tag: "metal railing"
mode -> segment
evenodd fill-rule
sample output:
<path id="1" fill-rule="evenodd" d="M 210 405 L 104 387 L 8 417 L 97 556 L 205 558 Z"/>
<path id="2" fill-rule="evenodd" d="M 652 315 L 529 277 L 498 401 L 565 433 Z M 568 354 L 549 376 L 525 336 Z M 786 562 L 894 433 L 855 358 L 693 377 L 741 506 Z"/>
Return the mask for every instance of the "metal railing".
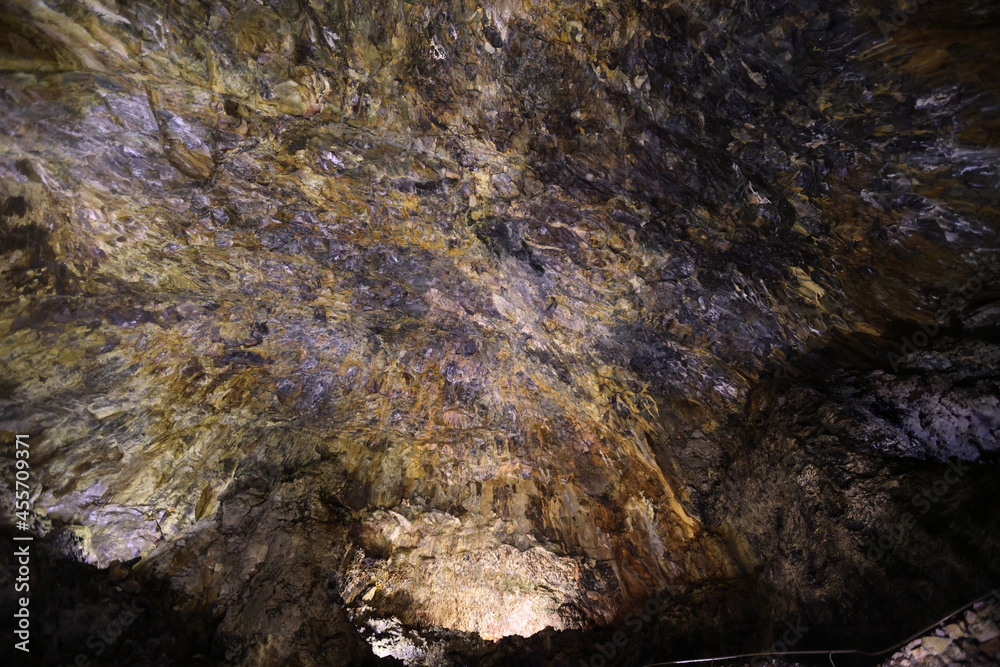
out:
<path id="1" fill-rule="evenodd" d="M 872 652 L 856 649 L 811 650 L 791 651 L 770 651 L 740 654 L 708 658 L 701 658 L 648 663 L 642 667 L 665 667 L 673 665 L 678 665 L 723 662 L 745 658 L 817 655 L 827 655 L 831 664 L 836 667 L 833 656 L 850 654 L 866 657 L 876 657 L 893 652 L 914 640 L 922 637 L 946 621 L 969 608 L 977 603 L 990 598 L 994 598 L 1000 601 L 1000 593 L 994 590 L 989 593 L 967 603 L 905 639 L 884 650 Z"/>

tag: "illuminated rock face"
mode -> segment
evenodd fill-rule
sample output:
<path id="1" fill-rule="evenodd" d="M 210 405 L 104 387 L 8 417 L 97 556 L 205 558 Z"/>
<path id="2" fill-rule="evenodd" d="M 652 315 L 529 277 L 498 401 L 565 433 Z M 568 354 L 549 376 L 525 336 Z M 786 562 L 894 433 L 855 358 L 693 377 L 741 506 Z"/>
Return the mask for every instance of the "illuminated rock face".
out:
<path id="1" fill-rule="evenodd" d="M 996 8 L 980 5 L 959 15 L 930 3 L 882 41 L 876 3 L 442 3 L 36 3 L 5 3 L 0 51 L 0 263 L 3 285 L 1 430 L 33 435 L 36 528 L 60 554 L 102 568 L 141 557 L 136 573 L 173 591 L 185 612 L 211 615 L 214 657 L 239 662 L 362 663 L 372 657 L 351 626 L 365 630 L 379 654 L 433 663 L 450 640 L 484 664 L 539 650 L 540 643 L 482 648 L 472 640 L 621 624 L 656 591 L 669 589 L 678 612 L 637 628 L 660 654 L 720 641 L 732 621 L 750 629 L 728 641 L 757 648 L 770 625 L 797 615 L 835 638 L 857 634 L 915 579 L 914 608 L 973 593 L 997 571 L 996 520 L 974 509 L 988 495 L 998 420 L 994 326 L 998 250 Z M 909 511 L 909 498 L 934 481 L 950 456 L 975 465 L 959 495 L 947 495 L 883 556 L 869 556 L 870 545 Z M 947 530 L 937 524 L 951 513 L 964 518 Z"/>

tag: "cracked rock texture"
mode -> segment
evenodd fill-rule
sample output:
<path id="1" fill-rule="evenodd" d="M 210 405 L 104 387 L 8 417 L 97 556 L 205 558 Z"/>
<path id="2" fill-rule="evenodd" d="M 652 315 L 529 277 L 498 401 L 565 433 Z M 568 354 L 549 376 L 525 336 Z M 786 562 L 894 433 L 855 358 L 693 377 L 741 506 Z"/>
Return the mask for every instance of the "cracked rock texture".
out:
<path id="1" fill-rule="evenodd" d="M 126 596 L 124 577 L 149 595 L 149 607 L 106 652 L 122 664 L 579 664 L 626 627 L 630 638 L 612 659 L 622 664 L 766 648 L 793 618 L 810 626 L 799 646 L 843 640 L 883 644 L 988 589 L 1000 578 L 996 497 L 1000 235 L 1000 5 L 993 1 L 913 4 L 896 27 L 889 6 L 865 0 L 633 2 L 522 0 L 440 2 L 0 0 L 0 435 L 30 434 L 34 530 L 42 556 L 36 574 L 42 664 L 69 664 Z M 14 531 L 13 450 L 5 445 L 1 501 L 4 530 Z M 634 627 L 635 613 L 658 591 L 672 601 Z"/>

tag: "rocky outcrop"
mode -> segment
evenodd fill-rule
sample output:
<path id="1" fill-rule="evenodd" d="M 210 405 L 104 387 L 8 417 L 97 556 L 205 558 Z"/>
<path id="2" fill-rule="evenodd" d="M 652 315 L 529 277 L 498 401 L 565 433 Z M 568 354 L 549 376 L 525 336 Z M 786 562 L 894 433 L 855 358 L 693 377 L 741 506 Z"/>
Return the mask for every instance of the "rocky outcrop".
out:
<path id="1" fill-rule="evenodd" d="M 777 617 L 802 619 L 810 628 L 846 628 L 854 638 L 876 642 L 907 631 L 918 621 L 903 610 L 926 607 L 929 597 L 938 597 L 927 617 L 989 589 L 998 575 L 996 546 L 992 537 L 1000 527 L 982 510 L 997 489 L 993 476 L 998 411 L 995 405 L 998 349 L 991 343 L 940 338 L 925 350 L 901 358 L 896 373 L 889 368 L 854 375 L 841 371 L 809 386 L 799 382 L 759 390 L 752 399 L 744 444 L 730 466 L 723 494 L 730 502 L 723 521 L 736 537 L 737 550 L 771 587 Z"/>
<path id="2" fill-rule="evenodd" d="M 757 647 L 786 619 L 799 614 L 819 629 L 811 638 L 870 634 L 885 601 L 903 595 L 899 628 L 995 577 L 997 522 L 983 511 L 992 495 L 998 419 L 996 363 L 997 167 L 995 4 L 925 5 L 895 24 L 870 2 L 709 3 L 337 2 L 9 2 L 2 4 L 0 142 L 0 432 L 31 435 L 34 531 L 61 558 L 106 571 L 124 563 L 198 621 L 197 641 L 144 655 L 246 664 L 363 664 L 376 659 L 351 628 L 361 628 L 378 653 L 418 662 L 586 659 L 606 638 L 595 629 L 620 626 L 658 590 L 684 599 L 631 654 Z M 910 508 L 912 496 L 958 465 L 970 469 L 925 515 Z M 71 660 L 80 626 L 55 615 L 53 659 Z M 877 546 L 909 514 L 915 520 L 888 549 Z M 0 495 L 9 525 L 15 497 Z"/>
<path id="3" fill-rule="evenodd" d="M 973 607 L 951 617 L 934 629 L 932 634 L 913 640 L 883 663 L 883 667 L 901 667 L 943 665 L 995 665 L 1000 657 L 1000 633 L 997 626 L 1000 616 L 997 607 L 998 600 L 995 596 L 991 599 L 982 601 Z"/>

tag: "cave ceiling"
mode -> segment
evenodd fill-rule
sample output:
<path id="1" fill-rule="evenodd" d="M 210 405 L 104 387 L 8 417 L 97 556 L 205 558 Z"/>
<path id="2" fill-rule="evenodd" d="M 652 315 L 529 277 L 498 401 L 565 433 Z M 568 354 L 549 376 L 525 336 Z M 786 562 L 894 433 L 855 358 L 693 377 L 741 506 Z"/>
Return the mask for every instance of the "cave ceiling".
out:
<path id="1" fill-rule="evenodd" d="M 32 529 L 56 556 L 102 574 L 126 564 L 204 622 L 215 660 L 235 664 L 368 664 L 372 650 L 417 664 L 433 652 L 412 631 L 493 640 L 614 626 L 657 591 L 693 595 L 690 614 L 667 621 L 681 631 L 723 632 L 730 617 L 764 625 L 798 614 L 835 637 L 870 632 L 887 599 L 907 600 L 886 627 L 999 582 L 998 519 L 981 509 L 995 493 L 1000 355 L 996 285 L 1000 255 L 1000 4 L 836 2 L 378 1 L 167 2 L 2 0 L 0 23 L 0 433 L 31 436 Z M 873 558 L 870 545 L 908 510 L 919 517 L 898 550 Z M 909 497 L 941 477 L 950 464 L 965 475 L 923 515 Z M 48 653 L 66 661 L 78 651 L 66 640 Z M 4 522 L 12 525 L 14 493 L 4 486 Z M 706 621 L 697 614 L 717 598 L 725 608 Z"/>

